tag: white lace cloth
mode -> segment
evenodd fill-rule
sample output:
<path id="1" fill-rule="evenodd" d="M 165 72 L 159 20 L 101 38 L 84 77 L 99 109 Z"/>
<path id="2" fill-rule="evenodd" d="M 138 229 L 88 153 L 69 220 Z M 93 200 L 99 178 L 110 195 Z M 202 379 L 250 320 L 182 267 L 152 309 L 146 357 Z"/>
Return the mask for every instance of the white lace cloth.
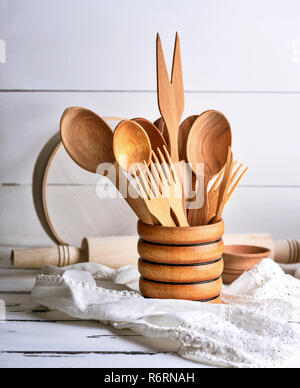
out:
<path id="1" fill-rule="evenodd" d="M 119 329 L 128 328 L 147 337 L 172 339 L 181 343 L 178 352 L 184 358 L 195 361 L 225 367 L 279 367 L 300 349 L 300 281 L 284 273 L 278 265 L 268 258 L 251 271 L 243 275 L 234 283 L 224 289 L 223 300 L 231 305 L 213 305 L 189 301 L 144 299 L 138 291 L 138 281 L 139 275 L 136 267 L 125 267 L 115 270 L 96 264 L 81 264 L 63 268 L 64 269 L 48 266 L 43 269 L 43 274 L 37 276 L 36 283 L 31 295 L 34 301 L 49 308 L 59 310 L 73 317 L 88 320 L 98 320 Z"/>

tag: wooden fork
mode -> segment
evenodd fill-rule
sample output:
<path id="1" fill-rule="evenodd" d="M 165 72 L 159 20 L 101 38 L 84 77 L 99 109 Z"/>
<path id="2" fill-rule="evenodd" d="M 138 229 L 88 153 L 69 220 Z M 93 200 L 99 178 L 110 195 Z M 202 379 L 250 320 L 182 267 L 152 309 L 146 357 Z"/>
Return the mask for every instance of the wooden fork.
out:
<path id="1" fill-rule="evenodd" d="M 224 173 L 224 169 L 217 177 L 208 194 L 208 197 L 210 209 L 208 218 L 207 223 L 210 223 L 212 219 L 216 216 L 217 210 L 218 200 L 221 186 L 220 182 Z M 239 174 L 243 166 L 242 162 L 236 169 L 229 180 L 229 184 L 228 189 L 226 195 L 224 207 L 226 206 L 239 184 L 242 179 L 248 170 L 248 167 L 245 168 L 239 176 Z M 237 162 L 233 162 L 233 167 L 237 166 Z"/>
<path id="2" fill-rule="evenodd" d="M 182 227 L 187 227 L 189 226 L 183 205 L 185 203 L 184 199 L 184 195 L 182 185 L 175 168 L 172 162 L 171 157 L 165 145 L 163 148 L 165 156 L 163 154 L 160 149 L 157 149 L 159 160 L 156 154 L 152 150 L 152 159 L 155 164 L 151 164 L 155 178 L 160 184 L 161 191 L 168 194 L 171 208 L 172 209 L 177 221 L 178 225 Z"/>
<path id="3" fill-rule="evenodd" d="M 227 160 L 222 181 L 220 185 L 216 214 L 212 220 L 213 221 L 210 222 L 215 223 L 221 220 L 222 213 L 225 206 L 227 195 L 230 185 L 230 179 L 232 174 L 234 162 L 233 159 L 233 154 L 231 148 L 229 147 Z"/>
<path id="4" fill-rule="evenodd" d="M 149 211 L 159 222 L 162 226 L 171 227 L 176 226 L 171 216 L 171 209 L 170 202 L 167 196 L 163 195 L 158 185 L 152 175 L 146 163 L 141 169 L 136 166 L 133 170 L 133 174 L 141 194 L 141 195 L 145 202 Z"/>
<path id="5" fill-rule="evenodd" d="M 158 104 L 161 115 L 164 120 L 166 127 L 170 144 L 170 151 L 173 162 L 179 162 L 178 145 L 178 141 L 179 127 L 184 109 L 184 92 L 182 68 L 180 44 L 178 32 L 176 34 L 171 80 L 170 80 L 165 60 L 161 42 L 159 34 L 157 34 L 157 41 L 156 45 L 157 55 L 157 86 Z"/>

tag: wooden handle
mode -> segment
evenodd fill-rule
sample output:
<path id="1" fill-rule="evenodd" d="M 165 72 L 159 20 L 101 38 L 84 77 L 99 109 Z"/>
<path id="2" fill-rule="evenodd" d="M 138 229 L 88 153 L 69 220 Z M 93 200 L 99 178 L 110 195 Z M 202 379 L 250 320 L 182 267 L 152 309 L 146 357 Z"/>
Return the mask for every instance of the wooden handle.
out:
<path id="1" fill-rule="evenodd" d="M 84 238 L 82 245 L 82 249 L 86 252 L 89 262 L 97 263 L 108 266 L 112 268 L 118 268 L 125 265 L 136 265 L 138 261 L 137 244 L 138 240 L 138 236 L 114 236 L 110 237 Z"/>
<path id="2" fill-rule="evenodd" d="M 115 184 L 117 189 L 124 198 L 127 203 L 134 212 L 135 212 L 136 216 L 144 222 L 151 225 L 153 224 L 153 220 L 144 200 L 138 193 L 135 188 L 123 172 L 120 172 L 120 168 L 116 161 L 113 167 L 116 172 L 116 181 L 111 183 Z M 121 174 L 126 183 L 126 192 L 123 192 L 123 188 L 121 182 Z"/>
<path id="3" fill-rule="evenodd" d="M 84 257 L 83 253 L 80 249 L 68 246 L 60 246 L 49 247 L 37 248 L 21 250 L 13 250 L 11 256 L 12 266 L 16 268 L 40 268 L 46 265 L 51 265 L 59 267 L 76 264 L 84 261 Z"/>
<path id="4" fill-rule="evenodd" d="M 102 264 L 114 268 L 118 268 L 125 265 L 135 265 L 138 261 L 137 244 L 138 238 L 135 236 L 114 236 L 110 237 L 87 238 L 83 240 L 81 249 L 68 246 L 59 246 L 36 248 L 21 250 L 13 250 L 11 255 L 12 265 L 16 268 L 40 268 L 46 265 L 50 265 L 61 267 L 84 262 L 92 262 Z"/>
<path id="5" fill-rule="evenodd" d="M 290 264 L 300 263 L 300 240 L 280 240 L 275 242 L 274 252 L 275 254 L 275 261 L 279 263 Z"/>

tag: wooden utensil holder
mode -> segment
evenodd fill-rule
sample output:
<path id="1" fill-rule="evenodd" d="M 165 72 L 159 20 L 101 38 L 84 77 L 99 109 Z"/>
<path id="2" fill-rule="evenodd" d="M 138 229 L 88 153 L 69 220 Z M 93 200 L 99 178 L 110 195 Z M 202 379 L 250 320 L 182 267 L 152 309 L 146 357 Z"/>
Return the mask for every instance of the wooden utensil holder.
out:
<path id="1" fill-rule="evenodd" d="M 140 237 L 138 244 L 138 252 L 140 257 L 138 267 L 141 275 L 140 282 L 140 290 L 143 296 L 150 298 L 169 299 L 181 299 L 215 303 L 221 303 L 222 275 L 224 266 L 222 257 L 224 250 L 223 236 L 224 232 L 224 221 L 215 224 L 196 227 L 165 227 L 145 224 L 139 221 L 138 226 L 138 233 Z"/>

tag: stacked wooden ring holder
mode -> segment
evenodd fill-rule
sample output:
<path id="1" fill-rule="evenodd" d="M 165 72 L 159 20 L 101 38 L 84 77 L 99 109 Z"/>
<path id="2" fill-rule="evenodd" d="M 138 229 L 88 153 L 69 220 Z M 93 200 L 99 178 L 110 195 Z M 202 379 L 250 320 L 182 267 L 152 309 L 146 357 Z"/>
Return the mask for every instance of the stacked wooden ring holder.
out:
<path id="1" fill-rule="evenodd" d="M 140 282 L 140 290 L 143 296 L 150 298 L 171 299 L 181 299 L 215 303 L 221 303 L 222 275 L 224 266 L 222 257 L 224 250 L 224 246 L 222 238 L 224 233 L 224 221 L 215 224 L 196 227 L 178 228 L 148 225 L 138 221 L 138 233 L 140 237 L 138 244 L 138 252 L 140 256 L 138 267 L 141 275 Z"/>

